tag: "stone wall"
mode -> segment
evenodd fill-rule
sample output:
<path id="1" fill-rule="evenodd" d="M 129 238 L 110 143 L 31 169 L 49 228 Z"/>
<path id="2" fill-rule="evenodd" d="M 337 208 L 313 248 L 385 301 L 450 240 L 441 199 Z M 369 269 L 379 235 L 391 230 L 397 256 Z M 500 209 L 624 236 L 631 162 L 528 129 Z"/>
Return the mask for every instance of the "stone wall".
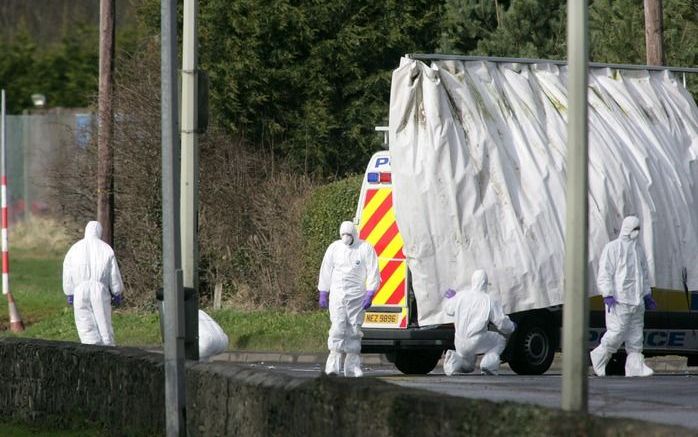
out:
<path id="1" fill-rule="evenodd" d="M 463 435 L 512 436 L 516 435 L 573 436 L 626 436 L 636 435 L 651 436 L 698 435 L 690 430 L 635 421 L 566 414 L 558 410 L 506 402 L 499 403 L 446 396 L 424 391 L 396 386 L 373 378 L 352 379 L 325 377 L 302 379 L 267 370 L 240 366 L 229 363 L 187 363 L 187 433 L 192 436 L 386 436 L 450 436 Z M 128 348 L 107 348 L 60 342 L 7 338 L 0 340 L 0 417 L 64 427 L 87 422 L 99 425 L 115 435 L 164 435 L 164 368 L 162 355 Z"/>

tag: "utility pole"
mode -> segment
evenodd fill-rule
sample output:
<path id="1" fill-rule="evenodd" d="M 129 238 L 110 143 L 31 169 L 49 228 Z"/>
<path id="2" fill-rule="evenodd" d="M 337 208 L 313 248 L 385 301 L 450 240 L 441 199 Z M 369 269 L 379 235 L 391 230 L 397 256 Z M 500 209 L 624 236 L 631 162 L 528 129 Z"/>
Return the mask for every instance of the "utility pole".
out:
<path id="1" fill-rule="evenodd" d="M 197 134 L 198 118 L 198 103 L 197 37 L 198 0 L 184 0 L 183 21 L 182 89 L 181 170 L 181 232 L 183 283 L 185 289 L 192 290 L 185 302 L 185 355 L 187 359 L 198 360 L 198 270 L 199 250 L 198 246 L 199 168 L 199 155 Z"/>
<path id="2" fill-rule="evenodd" d="M 113 96 L 114 50 L 114 39 L 115 31 L 114 27 L 115 7 L 114 0 L 100 0 L 100 35 L 99 68 L 98 129 L 98 155 L 97 178 L 97 218 L 103 229 L 102 236 L 103 241 L 113 246 L 113 218 L 114 208 L 113 177 Z"/>
<path id="3" fill-rule="evenodd" d="M 588 181 L 588 110 L 587 106 L 589 45 L 588 40 L 588 0 L 576 0 L 568 2 L 568 97 L 566 210 L 564 281 L 563 334 L 563 360 L 562 409 L 568 411 L 586 413 L 588 408 L 588 388 L 587 373 L 588 341 L 587 337 L 588 327 Z"/>
<path id="4" fill-rule="evenodd" d="M 163 271 L 165 362 L 165 393 L 166 433 L 167 437 L 186 436 L 185 410 L 184 361 L 184 299 L 180 253 L 179 203 L 179 176 L 180 168 L 178 128 L 177 79 L 177 0 L 161 0 L 161 129 L 162 151 L 162 257 Z"/>
<path id="5" fill-rule="evenodd" d="M 646 61 L 648 65 L 664 65 L 663 36 L 663 13 L 662 0 L 644 0 L 645 33 L 646 45 Z"/>

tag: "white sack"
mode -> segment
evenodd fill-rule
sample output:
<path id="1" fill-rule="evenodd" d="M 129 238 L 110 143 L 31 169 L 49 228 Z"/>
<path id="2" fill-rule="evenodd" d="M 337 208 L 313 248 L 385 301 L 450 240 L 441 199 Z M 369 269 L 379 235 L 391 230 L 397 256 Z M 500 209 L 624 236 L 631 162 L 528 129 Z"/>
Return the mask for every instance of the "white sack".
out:
<path id="1" fill-rule="evenodd" d="M 228 346 L 228 337 L 222 329 L 208 314 L 199 309 L 198 314 L 199 344 L 199 357 L 201 360 L 205 360 L 212 356 L 225 352 Z"/>
<path id="2" fill-rule="evenodd" d="M 507 313 L 562 304 L 565 212 L 565 172 L 567 97 L 566 92 L 567 68 L 549 64 L 524 65 L 483 62 L 440 61 L 429 67 L 421 62 L 404 58 L 393 74 L 390 107 L 390 139 L 394 206 L 419 308 L 419 324 L 426 325 L 451 322 L 442 310 L 445 289 L 465 289 L 473 270 L 484 269 L 490 278 L 490 291 L 499 299 Z M 595 275 L 603 245 L 617 236 L 623 217 L 634 213 L 642 220 L 641 240 L 647 254 L 652 286 L 682 290 L 681 270 L 687 267 L 689 289 L 698 289 L 698 107 L 679 81 L 669 72 L 627 71 L 594 68 L 589 75 L 589 144 L 590 294 L 596 294 Z"/>

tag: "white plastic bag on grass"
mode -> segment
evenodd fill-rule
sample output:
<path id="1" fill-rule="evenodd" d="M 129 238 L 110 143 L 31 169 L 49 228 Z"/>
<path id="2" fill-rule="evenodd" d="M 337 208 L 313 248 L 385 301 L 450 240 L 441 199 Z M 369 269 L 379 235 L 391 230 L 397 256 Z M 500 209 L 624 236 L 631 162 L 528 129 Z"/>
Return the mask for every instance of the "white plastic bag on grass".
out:
<path id="1" fill-rule="evenodd" d="M 199 309 L 198 314 L 199 344 L 199 356 L 200 360 L 206 360 L 212 356 L 225 352 L 228 346 L 228 337 L 222 329 L 208 314 Z"/>

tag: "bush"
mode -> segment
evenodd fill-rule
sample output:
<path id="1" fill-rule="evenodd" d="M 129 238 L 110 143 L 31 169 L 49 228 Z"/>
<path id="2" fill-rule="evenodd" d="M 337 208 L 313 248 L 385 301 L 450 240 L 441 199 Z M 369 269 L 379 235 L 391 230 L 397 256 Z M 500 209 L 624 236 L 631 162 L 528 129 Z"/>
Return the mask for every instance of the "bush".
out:
<path id="1" fill-rule="evenodd" d="M 303 267 L 299 285 L 297 286 L 299 294 L 303 294 L 310 305 L 314 302 L 317 285 L 318 273 L 327 246 L 333 241 L 339 238 L 339 227 L 342 221 L 353 220 L 358 202 L 362 179 L 362 175 L 356 175 L 317 188 L 308 199 L 301 221 L 301 231 L 304 251 L 302 261 Z"/>

